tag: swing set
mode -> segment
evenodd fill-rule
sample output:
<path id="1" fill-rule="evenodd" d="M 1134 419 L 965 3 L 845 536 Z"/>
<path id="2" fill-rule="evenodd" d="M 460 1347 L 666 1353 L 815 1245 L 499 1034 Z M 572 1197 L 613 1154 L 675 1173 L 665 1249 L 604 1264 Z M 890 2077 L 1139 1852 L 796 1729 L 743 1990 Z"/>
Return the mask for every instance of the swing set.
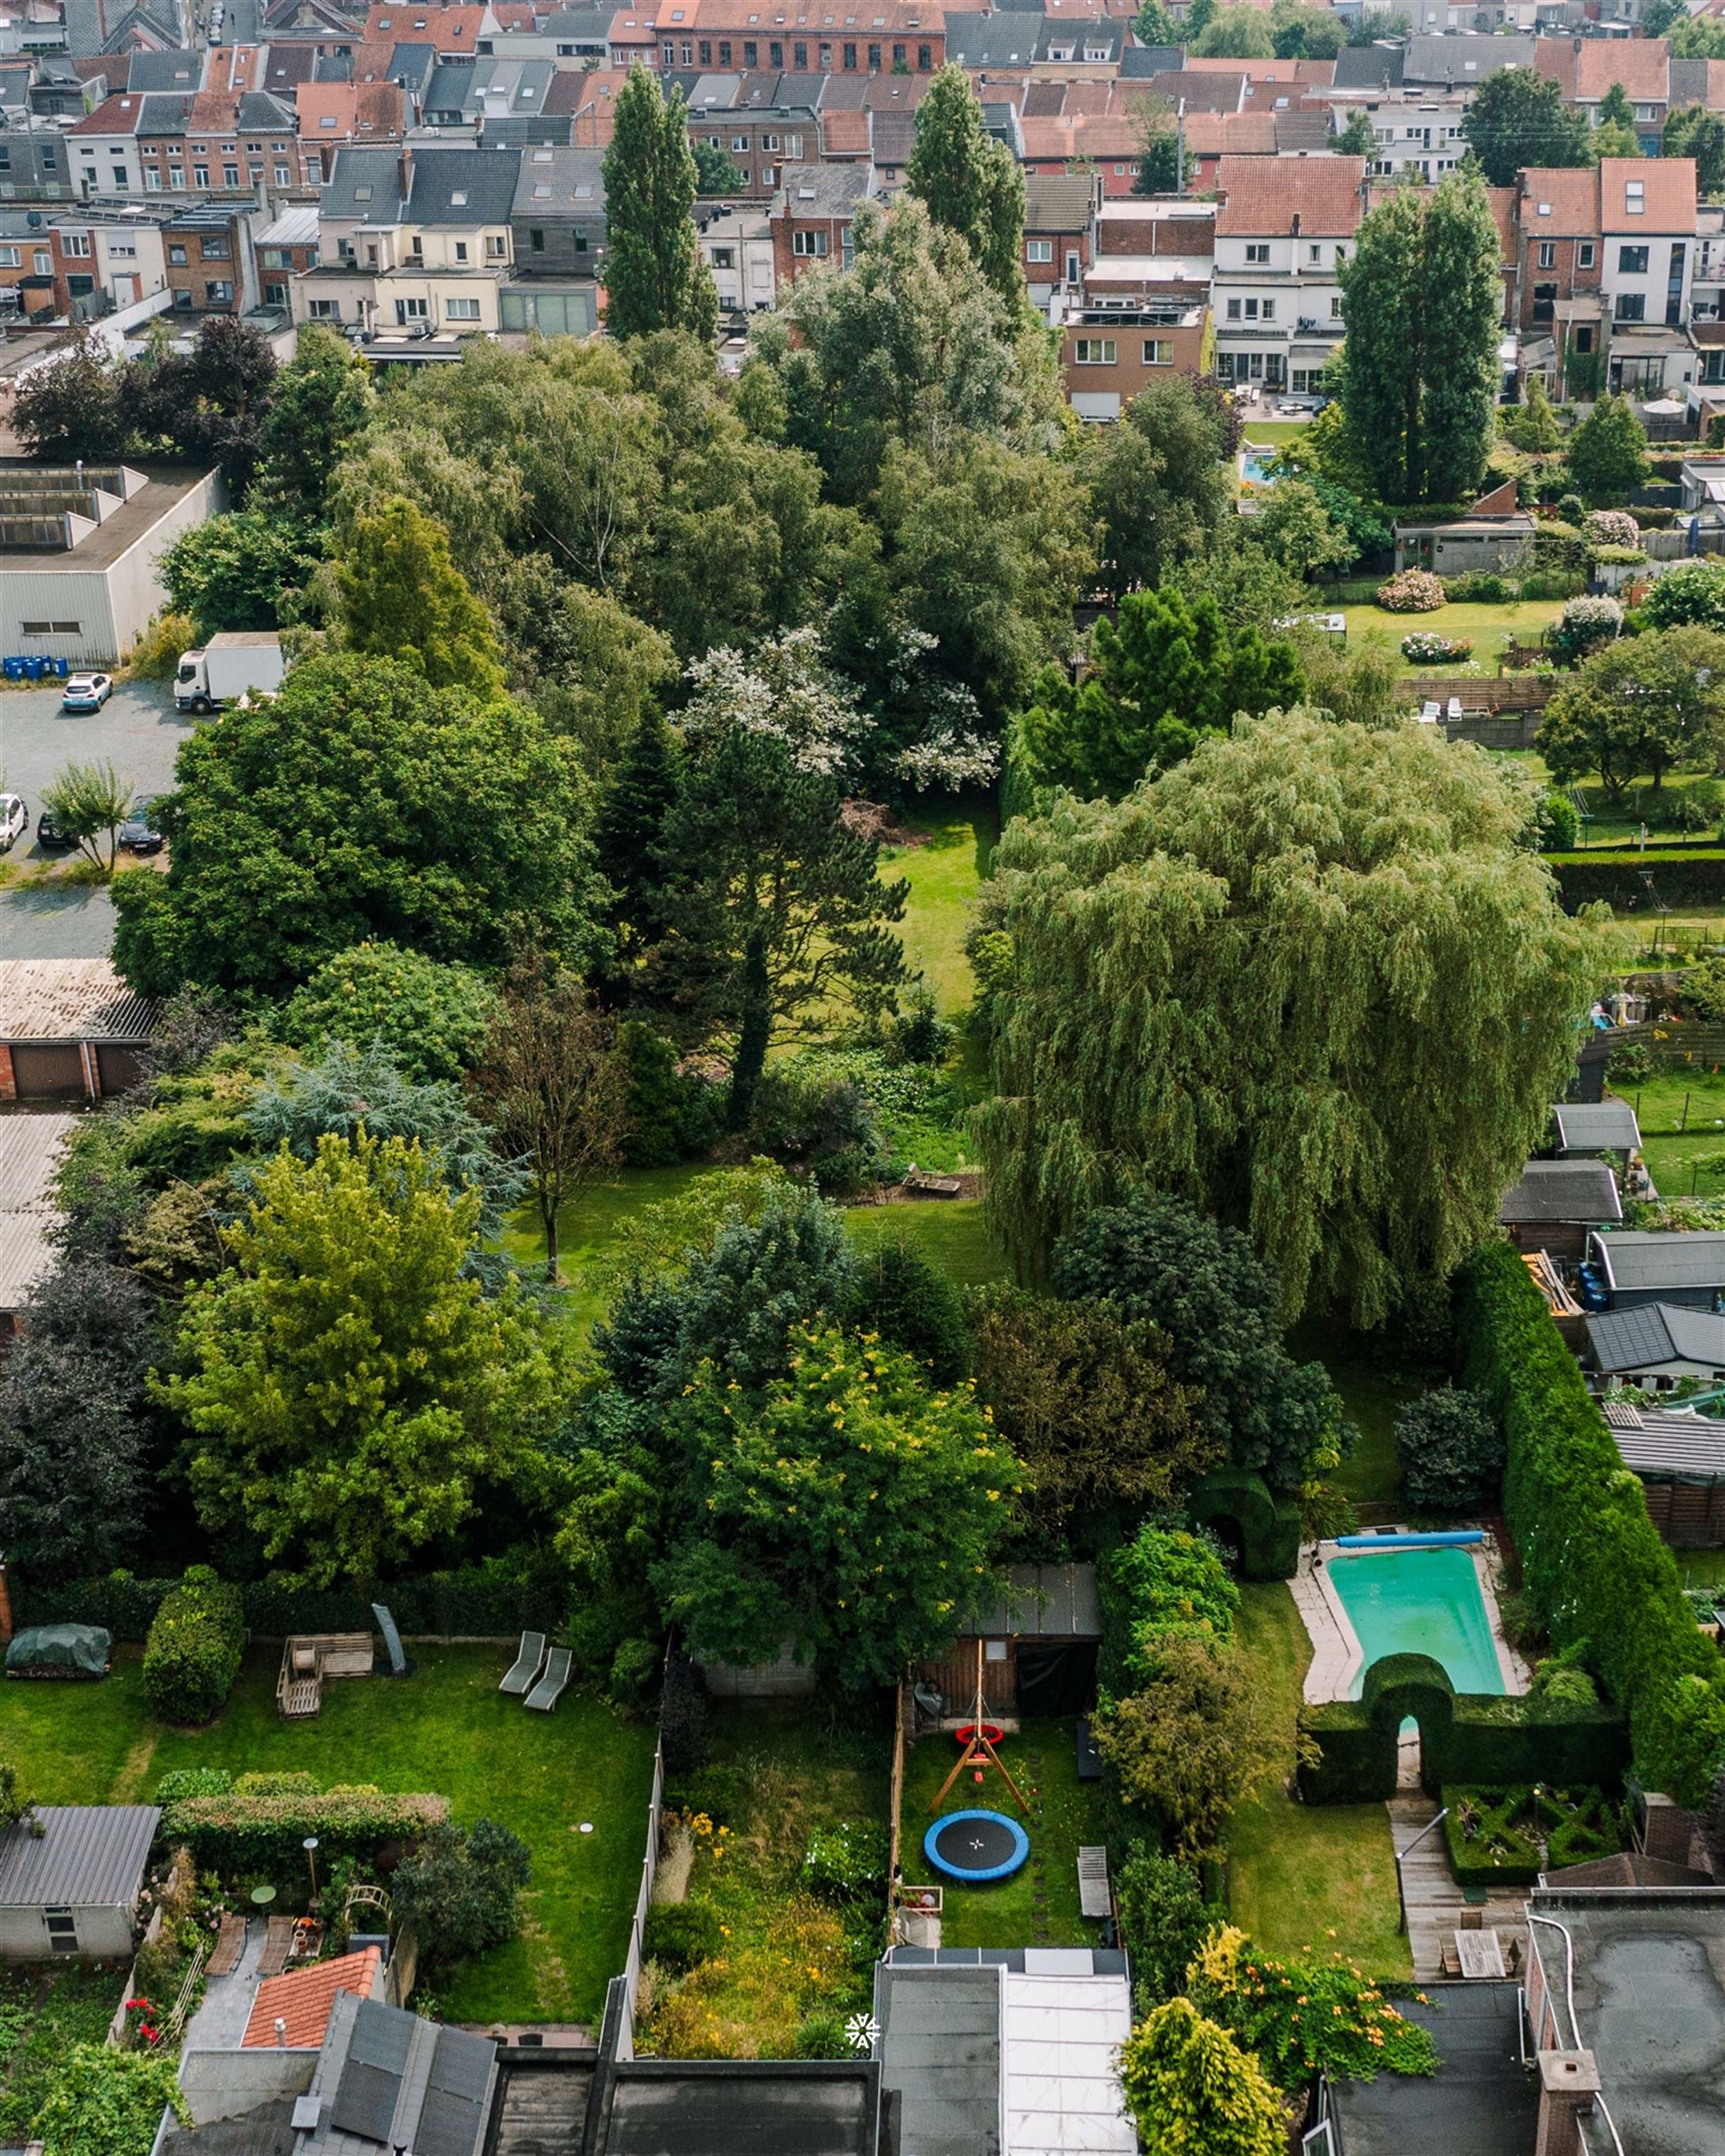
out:
<path id="1" fill-rule="evenodd" d="M 989 1735 L 985 1707 L 983 1678 L 983 1642 L 979 1637 L 976 1642 L 976 1672 L 973 1712 L 963 1750 L 928 1809 L 937 1813 L 952 1787 L 967 1768 L 972 1769 L 975 1784 L 982 1784 L 985 1768 L 992 1768 L 999 1774 L 1021 1812 L 1029 1813 L 1029 1805 L 999 1754 Z"/>

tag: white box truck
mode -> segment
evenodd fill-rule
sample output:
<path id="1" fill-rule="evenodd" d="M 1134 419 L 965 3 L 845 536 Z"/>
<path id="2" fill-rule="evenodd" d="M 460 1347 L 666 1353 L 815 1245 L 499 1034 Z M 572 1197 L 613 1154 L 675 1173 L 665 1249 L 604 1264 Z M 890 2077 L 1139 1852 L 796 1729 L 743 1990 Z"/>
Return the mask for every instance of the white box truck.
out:
<path id="1" fill-rule="evenodd" d="M 277 632 L 226 632 L 213 637 L 204 647 L 183 653 L 178 661 L 174 686 L 174 703 L 178 711 L 208 711 L 239 699 L 249 690 L 271 695 L 279 689 L 287 670 Z"/>

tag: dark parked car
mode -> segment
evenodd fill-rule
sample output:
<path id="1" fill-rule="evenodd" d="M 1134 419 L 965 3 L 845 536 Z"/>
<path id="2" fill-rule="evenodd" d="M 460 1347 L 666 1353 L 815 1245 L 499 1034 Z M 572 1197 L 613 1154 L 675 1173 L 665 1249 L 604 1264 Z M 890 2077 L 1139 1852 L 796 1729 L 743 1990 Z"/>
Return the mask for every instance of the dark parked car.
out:
<path id="1" fill-rule="evenodd" d="M 160 851 L 164 843 L 162 835 L 151 814 L 157 796 L 139 796 L 134 800 L 131 813 L 119 829 L 119 844 L 137 855 L 153 854 Z"/>
<path id="2" fill-rule="evenodd" d="M 45 850 L 66 850 L 78 844 L 76 838 L 61 826 L 52 810 L 45 808 L 39 812 L 37 824 L 37 840 L 39 846 Z"/>

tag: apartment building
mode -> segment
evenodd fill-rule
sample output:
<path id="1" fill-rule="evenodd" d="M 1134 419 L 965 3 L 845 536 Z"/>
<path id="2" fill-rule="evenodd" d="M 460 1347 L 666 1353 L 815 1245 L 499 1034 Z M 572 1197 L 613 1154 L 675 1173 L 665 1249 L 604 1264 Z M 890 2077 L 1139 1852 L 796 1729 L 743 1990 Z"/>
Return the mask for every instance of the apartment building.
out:
<path id="1" fill-rule="evenodd" d="M 1022 262 L 1026 285 L 1032 304 L 1046 310 L 1058 287 L 1078 290 L 1091 264 L 1092 223 L 1100 197 L 1100 184 L 1095 178 L 1063 176 L 1056 177 L 1029 177 L 1024 182 L 1025 208 Z"/>
<path id="2" fill-rule="evenodd" d="M 513 266 L 512 219 L 521 167 L 519 151 L 403 146 L 399 149 L 356 148 L 340 151 L 319 205 L 318 265 L 293 283 L 293 318 L 357 326 L 366 333 L 429 336 L 494 331 L 501 326 L 501 294 Z"/>
<path id="3" fill-rule="evenodd" d="M 144 215 L 84 211 L 73 214 L 54 214 L 47 230 L 57 312 L 82 320 L 131 305 L 167 288 L 165 235 L 158 221 Z"/>
<path id="4" fill-rule="evenodd" d="M 1332 155 L 1299 159 L 1224 157 L 1219 167 L 1213 294 L 1217 372 L 1224 382 L 1259 383 L 1301 394 L 1315 391 L 1322 369 L 1343 337 L 1342 298 L 1337 268 L 1350 249 L 1365 207 L 1365 160 Z"/>
<path id="5" fill-rule="evenodd" d="M 660 7 L 655 18 L 657 63 L 663 73 L 708 69 L 829 74 L 932 73 L 947 55 L 943 13 L 939 7 L 908 0 L 875 0 L 867 10 L 852 14 L 834 8 L 803 5 L 762 6 L 759 0 L 681 0 L 681 3 Z"/>
<path id="6" fill-rule="evenodd" d="M 93 113 L 66 131 L 66 142 L 74 162 L 73 182 L 85 197 L 163 192 L 206 195 L 290 188 L 300 182 L 297 119 L 293 109 L 268 93 L 205 91 L 190 94 L 124 94 L 109 98 Z"/>
<path id="7" fill-rule="evenodd" d="M 1181 372 L 1207 374 L 1213 371 L 1214 340 L 1209 307 L 1201 301 L 1147 301 L 1134 308 L 1080 306 L 1063 320 L 1060 362 L 1070 403 L 1081 418 L 1091 422 L 1117 421 L 1125 405 L 1153 380 Z"/>
<path id="8" fill-rule="evenodd" d="M 788 167 L 814 165 L 823 158 L 820 119 L 814 99 L 778 77 L 704 75 L 697 80 L 689 97 L 691 141 L 711 146 L 727 156 L 742 175 L 742 196 L 768 206 L 779 195 Z M 802 85 L 819 95 L 821 85 Z M 866 146 L 868 131 L 864 124 L 861 138 Z"/>
<path id="9" fill-rule="evenodd" d="M 860 164 L 809 165 L 787 167 L 783 186 L 770 211 L 776 287 L 781 297 L 800 277 L 816 269 L 850 266 L 853 256 L 852 225 L 856 213 L 875 190 L 872 168 Z"/>

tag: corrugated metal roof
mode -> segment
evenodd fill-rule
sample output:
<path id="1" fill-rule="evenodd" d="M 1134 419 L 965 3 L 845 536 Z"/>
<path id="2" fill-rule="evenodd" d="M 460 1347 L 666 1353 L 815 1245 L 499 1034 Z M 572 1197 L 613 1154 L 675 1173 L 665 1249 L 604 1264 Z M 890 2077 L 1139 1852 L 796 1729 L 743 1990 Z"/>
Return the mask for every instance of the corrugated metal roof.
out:
<path id="1" fill-rule="evenodd" d="M 79 1119 L 74 1116 L 19 1114 L 0 1117 L 0 1312 L 11 1312 L 21 1307 L 34 1284 L 50 1268 L 54 1253 L 48 1237 L 57 1216 L 52 1194 L 53 1178 L 60 1149 Z"/>
<path id="2" fill-rule="evenodd" d="M 1625 1466 L 1636 1474 L 1656 1477 L 1706 1480 L 1725 1476 L 1725 1424 L 1694 1414 L 1650 1414 L 1622 1404 L 1608 1404 L 1602 1411 Z"/>
<path id="3" fill-rule="evenodd" d="M 1505 1193 L 1497 1217 L 1503 1224 L 1532 1224 L 1563 1223 L 1599 1225 L 1619 1221 L 1622 1218 L 1620 1200 L 1615 1177 L 1607 1163 L 1595 1159 L 1580 1158 L 1571 1160 L 1527 1163 L 1520 1179 Z"/>
<path id="4" fill-rule="evenodd" d="M 1007 1592 L 983 1622 L 969 1628 L 972 1634 L 1039 1638 L 1100 1638 L 1101 1630 L 1101 1616 L 1096 1568 L 1088 1563 L 1059 1565 L 1019 1564 L 1009 1568 Z"/>
<path id="5" fill-rule="evenodd" d="M 141 1042 L 147 1040 L 158 1006 L 136 995 L 121 980 L 106 959 L 0 960 L 0 1040 Z"/>
<path id="6" fill-rule="evenodd" d="M 1615 1101 L 1589 1104 L 1558 1104 L 1553 1106 L 1553 1117 L 1557 1127 L 1560 1150 L 1566 1152 L 1590 1152 L 1607 1150 L 1626 1151 L 1640 1147 L 1640 1134 L 1634 1111 L 1626 1101 Z"/>
<path id="7" fill-rule="evenodd" d="M 31 1816 L 46 1829 L 39 1838 L 22 1819 L 0 1836 L 0 1908 L 131 1907 L 141 1887 L 145 1862 L 162 1814 L 155 1806 L 37 1807 Z"/>
<path id="8" fill-rule="evenodd" d="M 1591 1247 L 1601 1255 L 1609 1284 L 1615 1291 L 1705 1287 L 1725 1288 L 1725 1230 L 1665 1231 L 1617 1230 L 1595 1236 Z"/>

